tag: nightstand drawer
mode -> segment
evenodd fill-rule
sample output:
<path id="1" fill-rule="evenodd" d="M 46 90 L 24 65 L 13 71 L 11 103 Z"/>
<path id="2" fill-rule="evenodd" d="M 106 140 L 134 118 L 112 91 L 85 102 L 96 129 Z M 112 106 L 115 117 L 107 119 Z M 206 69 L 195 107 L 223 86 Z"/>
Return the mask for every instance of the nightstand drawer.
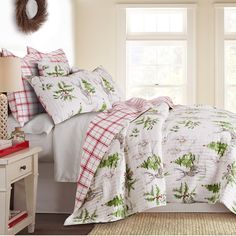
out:
<path id="1" fill-rule="evenodd" d="M 10 179 L 13 180 L 32 172 L 32 158 L 30 157 L 31 158 L 26 158 L 14 163 L 14 164 L 9 166 L 9 171 Z"/>

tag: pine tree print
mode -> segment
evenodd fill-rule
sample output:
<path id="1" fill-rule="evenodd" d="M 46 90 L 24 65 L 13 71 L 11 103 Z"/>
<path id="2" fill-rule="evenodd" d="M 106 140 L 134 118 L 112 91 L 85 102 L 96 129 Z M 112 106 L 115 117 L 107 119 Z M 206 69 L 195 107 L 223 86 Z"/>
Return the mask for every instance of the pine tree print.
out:
<path id="1" fill-rule="evenodd" d="M 80 215 L 74 218 L 73 221 L 77 223 L 90 223 L 96 220 L 97 216 L 98 217 L 96 213 L 96 210 L 90 215 L 87 209 L 85 209 L 81 211 Z"/>
<path id="2" fill-rule="evenodd" d="M 58 77 L 59 76 L 64 76 L 65 74 L 64 70 L 62 69 L 60 65 L 56 65 L 54 68 L 54 71 L 50 72 L 47 72 L 47 75 L 52 76 Z"/>
<path id="3" fill-rule="evenodd" d="M 110 85 L 112 84 L 107 80 L 108 79 L 102 78 L 103 84 L 105 89 L 107 93 L 115 92 L 114 86 Z"/>
<path id="4" fill-rule="evenodd" d="M 222 131 L 231 131 L 231 132 L 236 130 L 236 129 L 231 123 L 223 121 L 214 121 L 214 123 L 215 123 L 220 127 L 222 128 Z"/>
<path id="5" fill-rule="evenodd" d="M 161 167 L 161 158 L 158 156 L 154 154 L 153 155 L 148 157 L 148 159 L 143 162 L 139 167 L 149 170 L 150 169 L 156 171 Z"/>
<path id="6" fill-rule="evenodd" d="M 96 87 L 92 86 L 92 84 L 87 81 L 83 79 L 82 78 L 82 83 L 86 92 L 91 95 L 94 94 L 95 94 L 95 88 Z"/>
<path id="7" fill-rule="evenodd" d="M 187 121 L 178 122 L 178 124 L 185 125 L 183 126 L 189 129 L 193 129 L 201 124 L 199 123 L 201 122 L 196 122 L 189 120 L 185 120 Z"/>
<path id="8" fill-rule="evenodd" d="M 103 111 L 107 110 L 107 105 L 103 100 L 103 103 L 100 109 L 99 108 L 99 112 L 105 112 Z"/>
<path id="9" fill-rule="evenodd" d="M 131 168 L 128 167 L 128 165 L 126 165 L 125 181 L 125 186 L 128 192 L 128 196 L 130 196 L 131 189 L 132 190 L 136 189 L 134 188 L 134 184 L 135 184 L 137 180 L 133 178 L 134 173 L 133 172 L 131 169 Z"/>
<path id="10" fill-rule="evenodd" d="M 196 162 L 196 156 L 194 154 L 190 153 L 186 154 L 180 157 L 176 160 L 173 162 L 188 169 L 191 169 L 194 165 L 195 160 Z"/>
<path id="11" fill-rule="evenodd" d="M 112 215 L 118 218 L 123 218 L 127 216 L 129 208 L 124 202 L 124 197 L 123 199 L 122 195 L 116 195 L 112 200 L 108 201 L 105 205 L 110 207 L 114 207 L 117 209 L 110 215 Z"/>
<path id="12" fill-rule="evenodd" d="M 107 158 L 101 161 L 99 166 L 100 168 L 104 168 L 107 167 L 105 168 L 115 169 L 117 167 L 119 159 L 119 155 L 118 153 L 114 153 L 114 154 L 109 155 Z"/>
<path id="13" fill-rule="evenodd" d="M 211 143 L 207 145 L 207 147 L 213 150 L 218 154 L 220 158 L 224 156 L 225 152 L 227 151 L 228 145 L 229 144 L 224 143 L 217 141 L 219 142 L 211 142 Z"/>
<path id="14" fill-rule="evenodd" d="M 157 206 L 162 205 L 160 204 L 165 203 L 166 199 L 166 198 L 165 194 L 161 194 L 160 188 L 156 185 L 154 187 L 153 185 L 150 192 L 148 192 L 144 193 L 145 200 L 150 202 L 154 202 L 155 201 Z"/>
<path id="15" fill-rule="evenodd" d="M 188 186 L 187 183 L 181 183 L 180 187 L 178 188 L 174 188 L 173 191 L 174 192 L 176 193 L 174 195 L 176 199 L 182 199 L 182 202 L 186 204 L 190 204 L 195 202 L 194 197 L 196 196 L 195 189 L 194 189 L 191 191 L 190 191 Z"/>
<path id="16" fill-rule="evenodd" d="M 223 179 L 226 179 L 227 183 L 226 181 L 226 184 L 231 184 L 231 186 L 235 185 L 236 183 L 236 161 L 232 162 L 234 163 L 228 165 L 227 167 L 227 171 L 225 174 L 224 172 Z"/>
<path id="17" fill-rule="evenodd" d="M 220 195 L 221 185 L 220 183 L 216 183 L 216 184 L 203 185 L 208 191 L 213 193 L 214 194 L 210 197 L 205 199 L 209 200 L 208 201 L 208 202 L 213 204 L 216 203 L 219 199 Z"/>
<path id="18" fill-rule="evenodd" d="M 138 125 L 144 125 L 144 129 L 150 130 L 153 129 L 154 125 L 157 124 L 158 120 L 157 118 L 155 119 L 151 119 L 149 116 L 145 118 L 144 116 L 142 119 L 135 121 L 135 124 Z"/>
<path id="19" fill-rule="evenodd" d="M 65 82 L 61 81 L 62 82 L 58 82 L 58 90 L 56 91 L 54 91 L 54 93 L 53 97 L 56 99 L 61 99 L 65 101 L 69 100 L 69 101 L 73 99 L 74 98 L 76 97 L 71 94 L 74 90 L 73 86 L 71 85 L 67 85 Z"/>
<path id="20" fill-rule="evenodd" d="M 135 128 L 132 130 L 132 134 L 131 132 L 130 137 L 138 137 L 138 136 L 140 132 L 137 128 Z"/>

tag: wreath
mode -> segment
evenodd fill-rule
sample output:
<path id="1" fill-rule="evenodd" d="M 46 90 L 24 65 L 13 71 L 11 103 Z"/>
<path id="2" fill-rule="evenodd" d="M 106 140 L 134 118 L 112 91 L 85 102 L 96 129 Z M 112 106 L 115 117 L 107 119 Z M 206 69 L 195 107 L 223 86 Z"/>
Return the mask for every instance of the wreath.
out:
<path id="1" fill-rule="evenodd" d="M 25 33 L 31 33 L 37 31 L 47 19 L 48 14 L 47 11 L 47 4 L 46 0 L 16 0 L 16 22 L 20 30 Z"/>

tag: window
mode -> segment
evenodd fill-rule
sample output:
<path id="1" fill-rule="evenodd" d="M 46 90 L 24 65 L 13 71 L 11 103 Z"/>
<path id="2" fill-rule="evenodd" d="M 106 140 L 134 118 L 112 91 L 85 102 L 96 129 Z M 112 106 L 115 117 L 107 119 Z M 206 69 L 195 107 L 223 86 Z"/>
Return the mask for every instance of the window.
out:
<path id="1" fill-rule="evenodd" d="M 219 4 L 216 4 L 216 97 L 217 105 L 233 112 L 236 112 L 236 59 L 236 6 L 231 6 Z"/>
<path id="2" fill-rule="evenodd" d="M 127 98 L 134 97 L 140 97 L 150 99 L 159 96 L 169 96 L 173 99 L 175 103 L 188 104 L 195 102 L 195 12 L 194 5 L 188 6 L 158 5 L 132 6 L 122 5 L 119 10 L 120 16 L 118 28 L 119 43 L 118 54 L 119 52 L 118 63 L 118 78 L 122 78 L 123 86 L 125 89 Z"/>

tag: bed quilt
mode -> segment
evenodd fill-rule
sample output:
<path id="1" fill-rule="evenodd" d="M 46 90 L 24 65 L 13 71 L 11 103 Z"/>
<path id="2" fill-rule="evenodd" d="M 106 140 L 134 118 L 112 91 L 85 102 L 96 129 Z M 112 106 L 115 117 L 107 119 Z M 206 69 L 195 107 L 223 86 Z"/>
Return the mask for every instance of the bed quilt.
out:
<path id="1" fill-rule="evenodd" d="M 113 134 L 102 136 L 103 148 L 95 148 L 85 151 L 90 145 L 97 146 L 86 141 L 91 133 L 87 133 L 82 159 L 80 176 L 78 182 L 75 207 L 73 214 L 66 220 L 65 225 L 106 222 L 123 219 L 132 214 L 168 204 L 168 202 L 177 202 L 185 204 L 193 204 L 199 202 L 213 204 L 217 202 L 224 203 L 232 212 L 236 213 L 236 114 L 206 106 L 177 106 L 170 110 L 172 104 L 165 101 L 155 103 L 142 101 L 146 106 L 139 107 L 140 102 L 136 103 L 136 109 L 128 105 L 125 110 L 126 114 L 124 119 L 119 119 L 120 129 L 114 129 Z M 93 125 L 99 125 L 100 120 L 95 119 L 94 123 L 90 126 L 90 130 L 96 130 Z M 117 111 L 122 112 L 122 106 L 116 106 Z M 100 132 L 95 132 L 94 137 Z M 166 198 L 168 192 L 168 200 Z"/>

